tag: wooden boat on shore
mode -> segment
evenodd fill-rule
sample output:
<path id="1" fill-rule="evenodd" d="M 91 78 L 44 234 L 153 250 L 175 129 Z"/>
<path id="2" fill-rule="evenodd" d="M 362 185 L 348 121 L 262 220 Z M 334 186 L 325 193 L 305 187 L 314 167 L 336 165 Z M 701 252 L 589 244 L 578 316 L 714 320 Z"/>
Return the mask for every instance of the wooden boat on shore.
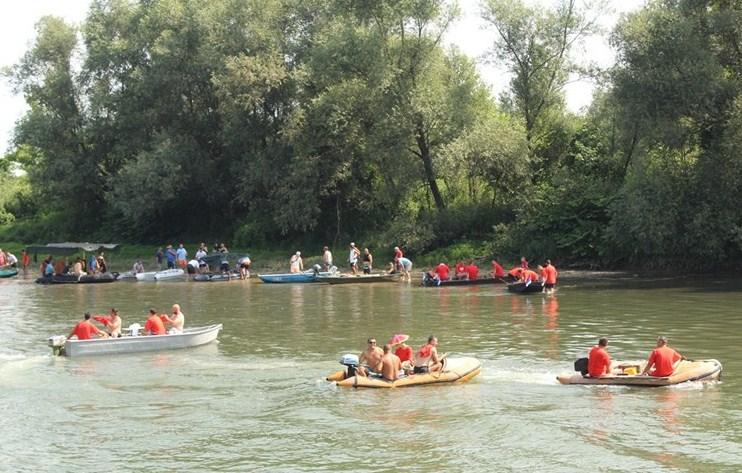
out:
<path id="1" fill-rule="evenodd" d="M 487 277 L 470 280 L 450 280 L 442 281 L 431 278 L 426 275 L 423 277 L 422 286 L 427 287 L 437 287 L 460 286 L 485 285 L 498 284 L 508 284 L 503 278 L 495 278 Z"/>
<path id="2" fill-rule="evenodd" d="M 439 372 L 405 375 L 394 381 L 388 381 L 376 376 L 367 377 L 355 375 L 348 377 L 346 369 L 330 374 L 326 379 L 333 382 L 342 387 L 371 388 L 394 388 L 420 386 L 432 384 L 449 383 L 462 383 L 468 381 L 478 375 L 481 371 L 481 363 L 477 359 L 469 357 L 445 358 L 443 369 Z"/>
<path id="3" fill-rule="evenodd" d="M 44 285 L 67 284 L 87 284 L 110 283 L 117 281 L 115 277 L 112 273 L 105 273 L 103 274 L 87 275 L 79 276 L 79 277 L 73 274 L 65 274 L 41 277 L 36 279 L 35 283 Z"/>
<path id="4" fill-rule="evenodd" d="M 556 379 L 562 384 L 599 385 L 620 385 L 650 387 L 668 386 L 691 381 L 700 381 L 705 382 L 719 379 L 722 371 L 722 365 L 718 360 L 709 359 L 707 360 L 684 360 L 680 361 L 674 372 L 669 377 L 656 377 L 647 375 L 631 374 L 624 374 L 627 368 L 631 368 L 630 372 L 642 372 L 646 362 L 614 362 L 611 369 L 614 374 L 597 377 L 590 377 L 579 372 L 560 374 Z"/>
<path id="5" fill-rule="evenodd" d="M 0 278 L 8 278 L 16 276 L 19 272 L 17 268 L 3 268 L 1 269 L 0 270 Z"/>
<path id="6" fill-rule="evenodd" d="M 367 283 L 394 282 L 400 279 L 401 273 L 395 273 L 391 274 L 383 273 L 379 273 L 375 274 L 344 275 L 322 276 L 317 276 L 317 282 L 333 284 L 348 284 Z"/>
<path id="7" fill-rule="evenodd" d="M 539 293 L 543 292 L 543 284 L 539 282 L 532 282 L 528 284 L 521 282 L 509 284 L 507 286 L 508 291 L 512 293 L 522 294 L 526 294 Z"/>
<path id="8" fill-rule="evenodd" d="M 134 353 L 152 351 L 179 349 L 199 346 L 213 342 L 217 337 L 219 332 L 223 327 L 221 323 L 207 326 L 186 328 L 181 334 L 173 334 L 146 336 L 136 336 L 128 335 L 118 338 L 99 338 L 87 340 L 68 339 L 64 336 L 56 336 L 48 338 L 48 344 L 53 350 L 55 354 L 71 357 Z"/>

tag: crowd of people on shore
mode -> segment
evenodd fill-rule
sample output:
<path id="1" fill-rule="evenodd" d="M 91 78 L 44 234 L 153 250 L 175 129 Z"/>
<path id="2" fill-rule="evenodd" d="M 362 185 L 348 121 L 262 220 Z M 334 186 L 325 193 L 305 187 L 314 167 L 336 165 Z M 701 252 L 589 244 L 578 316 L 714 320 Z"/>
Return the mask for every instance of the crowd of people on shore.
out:
<path id="1" fill-rule="evenodd" d="M 362 252 L 354 242 L 349 243 L 349 250 L 347 262 L 351 275 L 370 274 L 373 272 L 374 264 L 374 258 L 372 253 L 368 247 L 364 247 Z M 405 257 L 403 252 L 399 247 L 395 246 L 393 250 L 392 260 L 385 272 L 389 274 L 401 274 L 403 280 L 411 281 L 412 261 Z M 333 255 L 328 246 L 324 246 L 322 252 L 322 262 L 319 269 L 325 272 L 330 272 L 332 268 L 336 268 L 333 263 Z M 289 269 L 290 273 L 299 273 L 304 271 L 304 266 L 300 251 L 296 251 L 289 259 Z"/>
<path id="2" fill-rule="evenodd" d="M 118 338 L 122 336 L 122 320 L 116 307 L 111 309 L 108 315 L 93 315 L 88 312 L 84 313 L 83 319 L 72 328 L 67 338 L 75 337 L 79 340 L 88 340 L 96 337 L 105 338 Z M 177 334 L 183 333 L 185 318 L 179 304 L 174 304 L 170 315 L 163 313 L 159 313 L 154 309 L 150 309 L 143 327 L 142 335 L 154 335 Z M 128 329 L 131 336 L 138 336 L 142 326 L 134 322 Z M 100 323 L 102 328 L 95 325 L 94 321 Z M 166 330 L 166 326 L 171 327 Z"/>
<path id="3" fill-rule="evenodd" d="M 206 258 L 215 255 L 221 255 L 218 262 L 218 271 L 222 273 L 231 274 L 231 270 L 229 259 L 229 251 L 224 243 L 214 243 L 210 254 L 207 244 L 201 242 L 193 257 L 189 259 L 189 253 L 181 242 L 176 250 L 169 244 L 164 247 L 159 247 L 155 253 L 155 262 L 159 270 L 163 269 L 163 262 L 168 270 L 179 268 L 185 270 L 189 275 L 210 274 L 217 270 L 216 266 L 210 265 Z M 249 256 L 242 256 L 237 261 L 235 270 L 241 279 L 248 279 L 250 275 L 250 269 L 252 262 Z M 134 265 L 132 272 L 136 274 L 145 271 L 140 259 Z"/>
<path id="4" fill-rule="evenodd" d="M 72 263 L 67 257 L 54 258 L 52 255 L 47 256 L 39 266 L 39 270 L 42 277 L 51 277 L 57 275 L 73 275 L 79 277 L 87 275 L 100 275 L 108 273 L 108 265 L 106 261 L 104 252 L 100 252 L 98 255 L 92 254 L 85 258 L 77 256 Z"/>
<path id="5" fill-rule="evenodd" d="M 437 349 L 439 339 L 431 334 L 426 341 L 416 352 L 406 342 L 410 337 L 405 334 L 396 334 L 382 347 L 378 346 L 376 338 L 372 337 L 367 340 L 367 348 L 359 355 L 359 365 L 356 372 L 359 376 L 377 376 L 387 381 L 394 381 L 403 376 L 441 371 L 443 367 L 443 357 L 439 356 Z"/>

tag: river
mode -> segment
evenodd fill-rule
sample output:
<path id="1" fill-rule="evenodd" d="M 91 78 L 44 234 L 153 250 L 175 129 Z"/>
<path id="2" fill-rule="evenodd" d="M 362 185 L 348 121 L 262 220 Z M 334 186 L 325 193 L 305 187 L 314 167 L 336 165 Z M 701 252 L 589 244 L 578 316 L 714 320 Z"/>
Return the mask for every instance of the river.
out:
<path id="1" fill-rule="evenodd" d="M 501 471 L 740 471 L 742 467 L 742 386 L 737 375 L 742 369 L 742 282 L 729 280 L 699 281 L 676 279 L 578 275 L 563 279 L 555 297 L 511 295 L 501 286 L 423 288 L 407 284 L 345 285 L 264 285 L 257 280 L 207 283 L 163 282 L 45 287 L 21 279 L 0 281 L 0 471 L 28 472 L 243 471 L 420 471 L 480 472 Z M 398 331 L 411 335 L 410 344 L 418 347 L 430 333 L 439 337 L 440 351 L 476 357 L 483 362 L 482 373 L 469 383 L 394 390 L 339 389 L 322 378 L 339 367 L 339 356 L 362 350 L 369 335 L 383 341 Z M 143 321 L 149 307 L 164 311 L 176 302 L 182 306 L 187 325 L 225 324 L 218 343 L 182 351 L 73 359 L 53 357 L 46 343 L 47 336 L 66 333 L 85 311 L 104 313 L 118 307 L 125 324 Z M 717 358 L 725 365 L 721 382 L 686 384 L 668 388 L 559 386 L 554 379 L 605 335 L 614 359 L 644 359 L 658 334 L 667 335 L 672 346 L 691 359 Z"/>

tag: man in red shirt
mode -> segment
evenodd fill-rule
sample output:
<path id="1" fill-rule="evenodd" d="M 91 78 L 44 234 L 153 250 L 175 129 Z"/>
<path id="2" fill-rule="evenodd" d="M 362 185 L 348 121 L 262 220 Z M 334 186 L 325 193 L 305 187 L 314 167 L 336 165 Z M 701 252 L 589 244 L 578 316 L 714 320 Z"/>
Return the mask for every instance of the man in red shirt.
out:
<path id="1" fill-rule="evenodd" d="M 403 370 L 409 374 L 411 374 L 413 367 L 412 361 L 413 359 L 413 348 L 405 343 L 409 338 L 409 336 L 405 334 L 395 334 L 389 342 L 390 345 L 397 347 L 394 353 L 400 360 Z"/>
<path id="2" fill-rule="evenodd" d="M 495 278 L 502 278 L 505 276 L 505 272 L 503 267 L 495 260 L 492 260 L 492 277 Z"/>
<path id="3" fill-rule="evenodd" d="M 91 314 L 86 312 L 84 315 L 84 320 L 77 323 L 70 333 L 67 338 L 71 338 L 74 336 L 76 336 L 78 340 L 86 340 L 91 339 L 93 334 L 106 338 L 108 337 L 108 335 L 96 327 L 90 322 Z"/>
<path id="4" fill-rule="evenodd" d="M 656 347 L 649 356 L 646 366 L 641 374 L 648 374 L 657 377 L 663 377 L 670 376 L 673 372 L 678 362 L 684 358 L 678 352 L 667 346 L 667 338 L 661 335 L 657 340 Z"/>
<path id="5" fill-rule="evenodd" d="M 149 309 L 149 316 L 145 323 L 144 330 L 145 335 L 162 335 L 167 334 L 161 317 L 159 317 L 154 309 Z"/>
<path id="6" fill-rule="evenodd" d="M 515 267 L 508 271 L 508 276 L 514 281 L 516 281 L 520 279 L 524 269 L 523 269 L 519 267 Z"/>
<path id="7" fill-rule="evenodd" d="M 588 374 L 592 377 L 599 377 L 611 373 L 610 365 L 612 360 L 606 350 L 606 348 L 608 343 L 607 338 L 600 338 L 598 344 L 590 350 L 588 360 Z"/>
<path id="8" fill-rule="evenodd" d="M 437 276 L 440 281 L 446 281 L 449 279 L 449 275 L 450 269 L 445 263 L 440 263 L 436 268 L 434 272 Z"/>
<path id="9" fill-rule="evenodd" d="M 458 261 L 455 266 L 455 273 L 454 278 L 458 280 L 465 280 L 469 278 L 468 273 L 466 265 L 461 261 Z"/>
<path id="10" fill-rule="evenodd" d="M 469 263 L 465 268 L 467 275 L 468 280 L 476 280 L 478 277 L 478 267 L 474 264 L 472 260 L 469 260 Z"/>
<path id="11" fill-rule="evenodd" d="M 544 292 L 548 293 L 552 293 L 557 283 L 557 279 L 558 273 L 555 267 L 551 263 L 549 259 L 546 260 L 546 265 L 544 268 Z"/>

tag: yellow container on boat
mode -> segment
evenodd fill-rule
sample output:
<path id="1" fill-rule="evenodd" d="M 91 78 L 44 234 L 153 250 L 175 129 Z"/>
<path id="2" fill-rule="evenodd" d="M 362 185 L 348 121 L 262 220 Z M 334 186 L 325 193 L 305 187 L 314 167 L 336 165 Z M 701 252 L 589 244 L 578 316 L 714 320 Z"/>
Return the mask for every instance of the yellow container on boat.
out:
<path id="1" fill-rule="evenodd" d="M 623 374 L 631 376 L 638 375 L 639 371 L 638 372 L 638 367 L 634 366 L 629 366 L 624 368 L 623 369 Z"/>

